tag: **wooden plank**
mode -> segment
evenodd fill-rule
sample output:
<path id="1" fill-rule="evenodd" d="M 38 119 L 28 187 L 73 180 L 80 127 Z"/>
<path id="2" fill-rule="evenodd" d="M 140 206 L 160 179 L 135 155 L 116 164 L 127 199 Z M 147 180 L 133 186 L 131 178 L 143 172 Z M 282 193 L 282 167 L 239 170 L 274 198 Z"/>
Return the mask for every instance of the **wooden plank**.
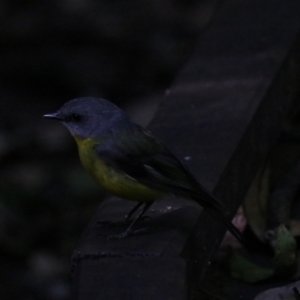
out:
<path id="1" fill-rule="evenodd" d="M 300 74 L 299 53 L 299 38 L 297 34 L 300 23 L 300 2 L 295 0 L 280 1 L 268 0 L 262 2 L 258 0 L 238 1 L 226 1 L 207 30 L 201 36 L 193 54 L 166 95 L 150 127 L 153 132 L 164 140 L 171 149 L 187 162 L 190 168 L 208 190 L 213 191 L 224 204 L 224 211 L 229 217 L 233 216 L 255 172 L 278 137 L 285 117 L 293 101 L 299 93 L 298 79 Z M 134 236 L 121 240 L 107 240 L 105 234 L 122 232 L 123 226 L 107 227 L 99 226 L 98 220 L 120 220 L 128 211 L 132 204 L 112 197 L 102 205 L 84 235 L 81 244 L 73 255 L 74 271 L 74 287 L 73 294 L 75 299 L 141 299 L 141 294 L 135 292 L 142 286 L 143 293 L 142 299 L 187 299 L 187 283 L 191 290 L 201 283 L 201 279 L 225 231 L 224 227 L 202 211 L 195 204 L 183 199 L 168 198 L 155 204 L 154 210 L 149 212 L 151 219 L 140 223 L 140 228 L 150 228 L 143 234 Z M 142 281 L 137 280 L 137 276 L 143 276 Z M 161 291 L 165 283 L 166 291 Z M 172 269 L 172 265 L 180 267 Z"/>
<path id="2" fill-rule="evenodd" d="M 100 259 L 90 259 L 79 262 L 74 280 L 81 285 L 75 285 L 72 291 L 72 299 L 120 299 L 124 300 L 139 299 L 148 299 L 165 300 L 182 299 L 186 299 L 186 280 L 185 276 L 180 276 L 186 272 L 186 265 L 183 259 L 179 258 L 162 258 L 158 256 L 154 256 L 145 258 L 141 257 L 104 257 Z M 129 277 L 134 284 L 128 284 Z M 153 268 L 153 266 L 159 266 L 159 268 Z M 162 273 L 164 277 L 162 281 Z M 86 287 L 83 290 L 82 286 Z"/>

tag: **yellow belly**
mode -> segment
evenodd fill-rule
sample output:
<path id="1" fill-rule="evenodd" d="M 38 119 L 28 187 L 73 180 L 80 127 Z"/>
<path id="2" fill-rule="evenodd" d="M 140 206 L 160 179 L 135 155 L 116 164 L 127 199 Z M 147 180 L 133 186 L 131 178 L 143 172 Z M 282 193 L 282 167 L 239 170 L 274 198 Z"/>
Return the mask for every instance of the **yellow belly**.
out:
<path id="1" fill-rule="evenodd" d="M 147 202 L 148 201 L 152 201 L 162 197 L 163 193 L 159 191 L 147 187 L 124 173 L 117 171 L 110 167 L 98 158 L 93 148 L 94 144 L 93 140 L 87 139 L 83 140 L 78 138 L 75 138 L 78 146 L 79 154 L 81 162 L 85 169 L 96 182 L 106 190 L 112 194 L 122 198 L 130 200 Z"/>

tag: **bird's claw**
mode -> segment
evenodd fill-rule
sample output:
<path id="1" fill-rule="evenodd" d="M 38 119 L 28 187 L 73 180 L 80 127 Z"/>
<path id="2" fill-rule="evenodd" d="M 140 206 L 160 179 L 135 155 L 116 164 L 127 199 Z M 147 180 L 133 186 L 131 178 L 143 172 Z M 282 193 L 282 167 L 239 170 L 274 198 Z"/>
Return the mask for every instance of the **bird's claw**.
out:
<path id="1" fill-rule="evenodd" d="M 113 235 L 109 235 L 107 238 L 107 240 L 120 239 L 127 237 L 127 236 L 131 234 L 126 231 L 120 234 Z"/>
<path id="2" fill-rule="evenodd" d="M 149 229 L 148 228 L 149 227 L 144 228 L 136 230 L 127 230 L 124 232 L 120 234 L 112 235 L 108 236 L 107 239 L 108 240 L 117 239 L 121 239 L 126 237 L 131 236 L 137 235 L 145 232 Z"/>

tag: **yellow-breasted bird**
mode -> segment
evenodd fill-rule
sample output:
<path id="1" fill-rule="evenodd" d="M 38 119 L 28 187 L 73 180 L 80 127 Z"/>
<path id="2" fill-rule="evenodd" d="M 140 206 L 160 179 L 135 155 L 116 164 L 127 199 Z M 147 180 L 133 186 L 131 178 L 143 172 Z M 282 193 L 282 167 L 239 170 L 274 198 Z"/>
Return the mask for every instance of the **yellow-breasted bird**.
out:
<path id="1" fill-rule="evenodd" d="M 137 201 L 138 203 L 129 214 L 128 218 L 143 204 L 145 205 L 137 217 L 120 237 L 124 237 L 130 234 L 133 226 L 153 203 L 167 194 L 171 194 L 196 201 L 214 217 L 223 223 L 228 229 L 239 241 L 243 242 L 243 238 L 240 232 L 223 214 L 221 204 L 205 190 L 182 162 L 160 141 L 145 129 L 129 120 L 123 111 L 112 103 L 104 99 L 89 97 L 73 99 L 65 104 L 55 113 L 43 115 L 44 117 L 61 121 L 70 132 L 77 143 L 81 162 L 86 170 L 95 181 L 110 193 L 125 199 Z"/>

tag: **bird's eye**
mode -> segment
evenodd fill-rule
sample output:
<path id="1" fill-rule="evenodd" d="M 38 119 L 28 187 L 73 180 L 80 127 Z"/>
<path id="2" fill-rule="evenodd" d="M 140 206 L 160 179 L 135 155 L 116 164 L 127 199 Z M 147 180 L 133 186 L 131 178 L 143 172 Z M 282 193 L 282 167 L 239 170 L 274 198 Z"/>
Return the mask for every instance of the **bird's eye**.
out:
<path id="1" fill-rule="evenodd" d="M 73 121 L 77 122 L 81 120 L 81 116 L 77 114 L 76 115 L 75 113 L 71 115 L 71 117 L 72 121 Z"/>

